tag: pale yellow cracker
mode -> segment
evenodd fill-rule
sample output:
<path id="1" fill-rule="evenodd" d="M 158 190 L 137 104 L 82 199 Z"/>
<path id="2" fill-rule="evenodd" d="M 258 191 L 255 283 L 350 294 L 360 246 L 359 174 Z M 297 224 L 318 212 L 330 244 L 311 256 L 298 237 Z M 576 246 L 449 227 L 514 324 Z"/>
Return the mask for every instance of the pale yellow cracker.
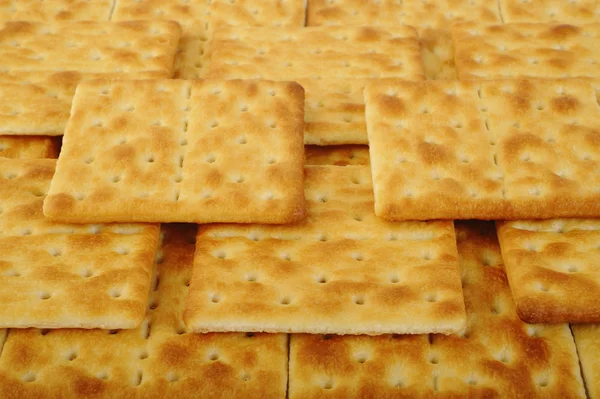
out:
<path id="1" fill-rule="evenodd" d="M 6 136 L 0 136 L 0 157 L 9 158 L 20 158 L 24 159 L 37 158 L 57 158 L 59 150 L 59 140 L 56 138 L 40 136 L 14 136 L 10 137 Z"/>
<path id="2" fill-rule="evenodd" d="M 208 76 L 224 78 L 262 78 L 277 80 L 294 80 L 304 78 L 322 79 L 343 78 L 367 78 L 396 77 L 415 80 L 423 79 L 424 75 L 417 36 L 413 28 L 399 25 L 392 27 L 344 27 L 340 26 L 299 28 L 268 27 L 231 27 L 218 30 L 215 34 L 213 41 L 211 68 Z"/>
<path id="3" fill-rule="evenodd" d="M 10 20 L 17 21 L 33 21 L 46 22 L 72 20 L 109 21 L 114 0 L 15 0 Z"/>
<path id="4" fill-rule="evenodd" d="M 180 35 L 180 28 L 175 21 L 139 21 L 115 23 L 106 22 L 76 21 L 49 23 L 42 23 L 19 21 L 5 23 L 0 32 L 0 55 L 2 59 L 1 72 L 23 71 L 75 71 L 83 73 L 113 73 L 160 72 L 166 77 L 172 76 L 174 58 Z"/>
<path id="5" fill-rule="evenodd" d="M 81 330 L 77 329 L 45 330 L 11 330 L 0 357 L 0 396 L 26 398 L 133 397 L 153 398 L 176 397 L 229 398 L 233 397 L 262 398 L 285 398 L 287 378 L 287 339 L 286 335 L 252 334 L 193 334 L 188 332 L 181 319 L 192 266 L 195 226 L 163 226 L 164 240 L 158 256 L 153 286 L 148 303 L 148 314 L 141 327 L 129 330 Z"/>
<path id="6" fill-rule="evenodd" d="M 596 399 L 600 398 L 600 362 L 597 355 L 600 350 L 600 325 L 596 324 L 571 325 L 577 348 L 583 376 L 588 396 L 591 399 Z"/>
<path id="7" fill-rule="evenodd" d="M 464 327 L 464 306 L 461 292 L 452 222 L 428 222 L 394 223 L 382 221 L 373 214 L 372 188 L 369 167 L 307 166 L 306 171 L 306 196 L 309 207 L 308 217 L 301 223 L 283 226 L 239 225 L 210 225 L 201 227 L 197 237 L 194 271 L 184 319 L 189 328 L 197 332 L 214 331 L 250 331 L 327 333 L 346 334 L 420 333 L 430 331 L 453 333 Z"/>
<path id="8" fill-rule="evenodd" d="M 490 80 L 484 81 L 377 82 L 369 84 L 365 90 L 367 122 L 375 191 L 375 211 L 377 215 L 392 220 L 422 219 L 526 219 L 562 217 L 600 217 L 600 178 L 596 165 L 600 156 L 598 148 L 600 117 L 593 87 L 585 80 Z"/>
<path id="9" fill-rule="evenodd" d="M 526 22 L 548 22 L 555 21 L 563 23 L 578 23 L 595 22 L 600 20 L 600 3 L 596 0 L 572 0 L 568 1 L 560 0 L 499 0 L 499 5 L 505 23 Z"/>
<path id="10" fill-rule="evenodd" d="M 304 217 L 303 174 L 304 153 L 303 138 L 303 90 L 298 84 L 289 82 L 201 80 L 193 81 L 171 80 L 136 81 L 116 81 L 99 80 L 83 82 L 78 86 L 57 169 L 45 207 L 45 214 L 53 219 L 76 222 L 91 221 L 123 221 L 239 222 L 286 223 Z"/>
<path id="11" fill-rule="evenodd" d="M 467 311 L 467 328 L 458 334 L 446 336 L 429 334 L 413 336 L 387 335 L 378 337 L 315 335 L 292 335 L 290 347 L 290 371 L 289 398 L 403 397 L 418 398 L 443 397 L 463 397 L 584 398 L 585 394 L 572 335 L 568 325 L 527 325 L 518 319 L 502 265 L 502 260 L 492 224 L 477 223 L 457 225 L 458 250 L 463 278 L 464 295 Z"/>
<path id="12" fill-rule="evenodd" d="M 303 27 L 305 23 L 305 1 L 299 0 L 212 0 L 209 7 L 209 23 L 213 32 L 226 25 L 252 26 L 297 27 Z"/>
<path id="13" fill-rule="evenodd" d="M 204 40 L 208 40 L 208 21 L 210 0 L 164 1 L 166 0 L 115 0 L 115 5 L 111 20 L 112 22 L 123 21 L 148 20 L 153 21 L 176 21 L 181 25 L 182 31 L 184 37 L 196 37 Z"/>
<path id="14" fill-rule="evenodd" d="M 308 26 L 333 25 L 354 25 L 395 26 L 401 24 L 413 26 L 417 29 L 420 39 L 425 72 L 428 79 L 455 79 L 452 42 L 449 28 L 453 22 L 467 20 L 474 20 L 487 23 L 500 22 L 500 17 L 497 5 L 493 2 L 478 0 L 409 1 L 384 0 L 380 1 L 344 0 L 333 1 L 325 0 L 308 0 Z"/>
<path id="15" fill-rule="evenodd" d="M 174 78 L 179 79 L 196 79 L 203 78 L 210 68 L 210 63 L 211 55 L 210 51 L 211 47 L 211 42 L 200 38 L 188 37 L 182 37 L 180 41 L 177 53 L 175 57 Z"/>
<path id="16" fill-rule="evenodd" d="M 499 25 L 485 25 L 475 22 L 456 23 L 452 30 L 457 74 L 460 79 L 483 78 L 519 77 L 524 76 L 546 78 L 596 77 L 600 75 L 598 67 L 600 56 L 597 51 L 597 43 L 600 36 L 600 24 L 592 24 L 574 25 L 554 23 L 519 23 Z"/>
<path id="17" fill-rule="evenodd" d="M 305 144 L 324 145 L 355 144 L 368 144 L 364 111 L 364 105 L 363 90 L 369 79 L 295 79 L 304 87 L 306 99 L 305 104 Z"/>
<path id="18" fill-rule="evenodd" d="M 600 253 L 599 249 L 600 235 L 600 221 L 593 219 L 553 219 L 555 220 L 498 222 L 498 235 L 508 275 L 519 315 L 522 320 L 535 323 L 588 322 L 600 322 Z"/>
<path id="19" fill-rule="evenodd" d="M 370 165 L 369 152 L 368 146 L 356 145 L 332 146 L 318 146 L 310 145 L 305 147 L 306 165 L 335 165 L 339 166 L 358 165 Z"/>
<path id="20" fill-rule="evenodd" d="M 0 286 L 0 302 L 4 304 L 0 310 L 0 327 L 25 327 L 56 328 L 60 327 L 109 328 L 132 328 L 138 326 L 143 318 L 152 269 L 152 262 L 158 239 L 158 225 L 68 225 L 52 223 L 46 220 L 42 213 L 42 204 L 53 174 L 56 161 L 52 160 L 20 160 L 0 158 Z"/>

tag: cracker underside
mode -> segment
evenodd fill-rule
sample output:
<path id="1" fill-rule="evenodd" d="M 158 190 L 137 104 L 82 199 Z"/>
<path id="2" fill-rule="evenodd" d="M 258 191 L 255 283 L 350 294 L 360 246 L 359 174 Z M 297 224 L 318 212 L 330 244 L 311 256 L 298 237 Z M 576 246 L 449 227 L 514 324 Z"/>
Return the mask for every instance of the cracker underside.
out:
<path id="1" fill-rule="evenodd" d="M 163 397 L 170 395 L 181 397 L 197 396 L 210 398 L 243 397 L 264 397 L 273 398 L 285 396 L 287 380 L 287 337 L 282 335 L 236 333 L 232 334 L 192 334 L 185 327 L 181 318 L 191 271 L 194 243 L 195 226 L 165 225 L 163 229 L 164 239 L 157 261 L 157 272 L 153 279 L 153 288 L 147 301 L 148 313 L 142 326 L 131 330 L 39 330 L 35 329 L 11 330 L 0 358 L 0 394 L 24 398 L 45 397 L 79 397 L 93 394 L 108 397 Z"/>
<path id="2" fill-rule="evenodd" d="M 492 224 L 477 223 L 457 223 L 456 230 L 467 314 L 467 327 L 457 335 L 386 335 L 377 337 L 316 335 L 291 335 L 289 398 L 314 398 L 326 396 L 345 397 L 430 397 L 438 395 L 452 397 L 585 397 L 574 343 L 568 325 L 528 325 L 520 321 L 516 314 L 502 265 L 502 260 Z"/>
<path id="3" fill-rule="evenodd" d="M 368 146 L 356 145 L 330 146 L 319 146 L 309 145 L 305 147 L 306 165 L 334 165 L 338 166 L 359 165 L 370 165 Z"/>
<path id="4" fill-rule="evenodd" d="M 600 56 L 596 50 L 597 42 L 600 35 L 600 24 L 587 24 L 573 25 L 562 22 L 560 23 L 520 23 L 497 25 L 484 25 L 474 22 L 456 23 L 452 28 L 457 75 L 459 79 L 486 79 L 514 77 L 555 78 L 599 77 L 597 65 L 600 61 Z"/>
<path id="5" fill-rule="evenodd" d="M 195 331 L 246 331 L 379 334 L 386 333 L 455 332 L 463 328 L 464 312 L 456 259 L 453 225 L 449 222 L 389 223 L 376 218 L 372 211 L 372 190 L 369 167 L 359 166 L 309 166 L 305 168 L 308 217 L 298 224 L 284 226 L 238 225 L 209 225 L 201 227 L 198 233 L 194 272 L 185 317 L 187 325 Z"/>
<path id="6" fill-rule="evenodd" d="M 138 221 L 218 222 L 240 222 L 287 223 L 303 217 L 305 210 L 303 192 L 303 118 L 304 92 L 298 84 L 289 82 L 205 80 L 99 81 L 81 83 L 78 88 L 54 179 L 45 206 L 45 214 L 53 219 L 76 222 Z"/>
<path id="7" fill-rule="evenodd" d="M 600 398 L 600 380 L 598 377 L 600 374 L 600 363 L 597 354 L 600 349 L 600 326 L 597 324 L 575 324 L 571 326 L 575 341 L 587 392 L 591 399 L 595 399 Z"/>
<path id="8" fill-rule="evenodd" d="M 0 300 L 4 305 L 0 311 L 0 327 L 27 327 L 52 328 L 65 327 L 102 328 L 132 328 L 138 326 L 143 319 L 152 267 L 152 262 L 158 239 L 158 225 L 69 225 L 53 223 L 46 220 L 42 213 L 42 204 L 53 174 L 56 160 L 20 160 L 0 158 L 0 283 L 3 288 L 0 292 Z"/>
<path id="9" fill-rule="evenodd" d="M 594 219 L 553 219 L 555 220 L 502 222 L 497 222 L 498 234 L 508 275 L 519 315 L 524 321 L 539 323 L 557 323 L 566 322 L 581 323 L 600 322 L 600 252 L 598 248 L 600 240 L 600 223 Z"/>
<path id="10" fill-rule="evenodd" d="M 32 158 L 58 158 L 59 141 L 56 138 L 40 136 L 0 136 L 0 157 L 11 158 L 31 159 Z"/>
<path id="11" fill-rule="evenodd" d="M 595 165 L 600 153 L 595 144 L 599 139 L 600 115 L 593 86 L 587 80 L 520 80 L 396 82 L 378 82 L 369 84 L 365 90 L 367 125 L 375 191 L 375 211 L 379 216 L 393 220 L 422 219 L 528 219 L 563 217 L 595 217 L 600 215 L 600 176 Z"/>

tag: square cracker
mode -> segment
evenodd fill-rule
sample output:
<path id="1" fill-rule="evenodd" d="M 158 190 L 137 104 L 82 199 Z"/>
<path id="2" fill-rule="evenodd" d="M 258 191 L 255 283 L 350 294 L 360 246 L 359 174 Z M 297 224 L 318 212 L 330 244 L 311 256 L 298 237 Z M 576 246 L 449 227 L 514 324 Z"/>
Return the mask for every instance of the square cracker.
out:
<path id="1" fill-rule="evenodd" d="M 115 23 L 108 22 L 76 21 L 49 23 L 19 21 L 5 23 L 0 30 L 0 56 L 2 60 L 1 72 L 22 71 L 41 71 L 46 72 L 77 71 L 83 73 L 129 73 L 155 71 L 163 73 L 166 78 L 172 76 L 174 57 L 180 35 L 180 26 L 174 21 L 138 21 Z"/>
<path id="2" fill-rule="evenodd" d="M 365 92 L 367 121 L 375 194 L 375 211 L 377 215 L 392 220 L 422 219 L 530 219 L 564 217 L 600 217 L 600 175 L 596 166 L 600 153 L 596 144 L 600 139 L 600 116 L 593 86 L 586 80 L 520 80 L 393 82 L 378 82 L 367 85 Z"/>
<path id="3" fill-rule="evenodd" d="M 0 327 L 25 327 L 56 328 L 60 327 L 107 328 L 132 328 L 138 326 L 144 317 L 146 300 L 149 287 L 153 261 L 158 239 L 158 225 L 107 225 L 103 226 L 58 224 L 47 221 L 42 214 L 42 204 L 53 174 L 56 160 L 19 160 L 0 158 L 0 283 L 3 288 L 0 292 Z"/>
<path id="4" fill-rule="evenodd" d="M 235 225 L 211 225 L 199 227 L 193 273 L 184 320 L 193 331 L 252 331 L 329 333 L 344 334 L 355 333 L 375 335 L 386 333 L 456 332 L 464 327 L 464 308 L 457 263 L 453 223 L 444 221 L 434 222 L 391 223 L 377 218 L 372 211 L 372 190 L 369 167 L 360 166 L 307 166 L 306 171 L 306 196 L 309 208 L 308 217 L 300 223 L 285 226 Z"/>
<path id="5" fill-rule="evenodd" d="M 303 174 L 304 153 L 303 138 L 303 115 L 304 93 L 298 84 L 289 82 L 200 80 L 106 81 L 86 81 L 78 86 L 57 167 L 44 210 L 48 217 L 62 221 L 79 222 L 138 221 L 183 222 L 286 223 L 304 217 Z"/>
<path id="6" fill-rule="evenodd" d="M 453 24 L 452 33 L 454 43 L 456 68 L 459 79 L 470 79 L 512 77 L 562 78 L 579 77 L 596 77 L 600 75 L 597 65 L 600 61 L 600 55 L 597 51 L 597 43 L 600 36 L 600 24 L 590 24 L 576 25 L 553 23 L 520 23 L 497 25 L 484 25 L 474 22 Z"/>
<path id="7" fill-rule="evenodd" d="M 571 326 L 577 349 L 582 370 L 582 373 L 589 398 L 594 399 L 600 398 L 600 362 L 597 355 L 600 350 L 600 325 L 596 324 L 582 324 Z"/>
<path id="8" fill-rule="evenodd" d="M 499 240 L 518 313 L 522 320 L 533 323 L 592 322 L 600 322 L 600 221 L 594 219 L 553 219 L 555 220 L 501 222 L 497 224 Z"/>
<path id="9" fill-rule="evenodd" d="M 57 158 L 59 150 L 59 140 L 56 138 L 40 136 L 14 136 L 10 137 L 6 136 L 0 136 L 0 157 L 28 159 L 33 158 Z"/>
<path id="10" fill-rule="evenodd" d="M 352 336 L 291 335 L 289 398 L 352 397 L 405 397 L 418 398 L 443 397 L 548 397 L 575 398 L 586 397 L 574 344 L 568 325 L 528 325 L 519 320 L 515 311 L 492 224 L 476 223 L 468 224 L 457 223 L 456 230 L 467 313 L 467 328 L 456 335 L 388 335 L 376 337 Z"/>
<path id="11" fill-rule="evenodd" d="M 305 147 L 306 165 L 335 165 L 339 166 L 358 165 L 370 165 L 369 152 L 368 146 L 356 145 L 332 146 L 325 146 L 323 147 L 311 145 Z"/>
<path id="12" fill-rule="evenodd" d="M 579 23 L 594 22 L 598 21 L 598 12 L 600 8 L 597 0 L 580 0 L 574 1 L 552 0 L 499 0 L 499 6 L 502 11 L 503 20 L 505 23 L 528 22 L 546 22 L 557 21 L 563 23 Z"/>
<path id="13" fill-rule="evenodd" d="M 82 20 L 109 21 L 114 0 L 45 0 L 41 1 L 37 0 L 15 0 L 9 20 L 8 18 L 3 20 L 24 21 L 33 21 L 46 22 L 72 20 Z"/>
<path id="14" fill-rule="evenodd" d="M 295 79 L 298 83 L 302 85 L 305 90 L 305 131 L 304 136 L 305 144 L 326 145 L 353 144 L 368 144 L 365 120 L 363 90 L 369 79 Z"/>
<path id="15" fill-rule="evenodd" d="M 324 79 L 343 78 L 367 78 L 396 77 L 415 80 L 423 79 L 424 75 L 416 31 L 411 27 L 398 25 L 393 27 L 348 27 L 342 26 L 298 28 L 264 27 L 231 27 L 218 30 L 214 34 L 211 65 L 209 77 L 245 79 L 262 77 L 275 80 L 294 80 L 304 78 Z"/>
<path id="16" fill-rule="evenodd" d="M 25 398 L 136 397 L 152 398 L 177 397 L 228 398 L 232 397 L 263 398 L 285 398 L 287 379 L 287 354 L 288 340 L 286 335 L 236 333 L 232 334 L 192 334 L 185 327 L 181 319 L 192 266 L 195 226 L 172 226 L 163 226 L 164 239 L 156 267 L 157 272 L 148 304 L 148 314 L 142 326 L 131 330 L 97 330 L 63 329 L 50 331 L 33 329 L 11 330 L 0 358 L 0 396 Z"/>

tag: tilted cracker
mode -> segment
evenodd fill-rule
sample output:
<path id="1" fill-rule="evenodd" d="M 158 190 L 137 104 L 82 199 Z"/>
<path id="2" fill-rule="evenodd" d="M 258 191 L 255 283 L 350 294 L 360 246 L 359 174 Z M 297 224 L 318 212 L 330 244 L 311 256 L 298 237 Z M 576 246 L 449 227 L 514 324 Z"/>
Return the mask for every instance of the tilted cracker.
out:
<path id="1" fill-rule="evenodd" d="M 364 111 L 363 89 L 369 80 L 365 79 L 295 79 L 298 83 L 302 85 L 305 90 L 305 144 L 327 145 L 348 144 L 368 144 Z"/>
<path id="2" fill-rule="evenodd" d="M 503 20 L 505 23 L 526 22 L 546 22 L 557 21 L 563 23 L 581 23 L 594 22 L 598 21 L 598 15 L 599 5 L 597 0 L 581 0 L 573 1 L 551 0 L 499 0 L 499 6 L 502 11 Z"/>
<path id="3" fill-rule="evenodd" d="M 600 398 L 600 362 L 597 355 L 600 350 L 600 326 L 597 324 L 581 324 L 571 326 L 575 341 L 587 392 L 589 398 L 594 399 Z"/>
<path id="4" fill-rule="evenodd" d="M 40 330 L 35 329 L 11 330 L 0 358 L 0 394 L 24 398 L 48 397 L 52 398 L 105 397 L 137 397 L 160 398 L 167 396 L 215 398 L 240 397 L 261 397 L 272 398 L 285 396 L 287 377 L 287 339 L 286 335 L 252 334 L 192 334 L 186 330 L 181 318 L 192 267 L 195 226 L 163 226 L 164 238 L 148 303 L 148 313 L 142 326 L 131 330 L 82 330 L 78 329 Z"/>
<path id="5" fill-rule="evenodd" d="M 595 166 L 600 154 L 593 143 L 599 140 L 600 115 L 593 87 L 585 80 L 520 80 L 396 82 L 379 82 L 368 84 L 365 90 L 367 124 L 375 190 L 375 211 L 377 215 L 392 220 L 423 219 L 514 219 L 568 217 L 594 217 L 600 215 L 600 177 Z"/>
<path id="6" fill-rule="evenodd" d="M 386 335 L 377 337 L 316 335 L 291 335 L 289 398 L 342 397 L 411 397 L 424 398 L 435 397 L 561 397 L 576 398 L 585 397 L 574 343 L 568 325 L 528 325 L 519 320 L 515 311 L 494 232 L 493 224 L 476 223 L 469 224 L 457 223 L 456 230 L 467 314 L 467 328 L 456 335 Z"/>
<path id="7" fill-rule="evenodd" d="M 597 41 L 600 36 L 600 24 L 588 24 L 576 25 L 553 23 L 520 23 L 497 25 L 483 25 L 476 22 L 466 22 L 453 25 L 452 32 L 454 44 L 456 69 L 459 79 L 517 77 L 525 76 L 543 78 L 599 77 L 597 65 L 600 61 L 600 56 L 596 50 Z"/>
<path id="8" fill-rule="evenodd" d="M 46 216 L 58 220 L 80 222 L 132 221 L 237 222 L 287 223 L 304 217 L 303 174 L 304 153 L 303 138 L 303 90 L 298 84 L 289 82 L 200 80 L 106 81 L 85 81 L 78 87 L 55 176 L 45 206 Z"/>
<path id="9" fill-rule="evenodd" d="M 597 250 L 600 242 L 600 221 L 593 219 L 553 219 L 555 220 L 498 222 L 498 235 L 508 275 L 519 315 L 522 320 L 535 323 L 588 322 L 600 322 L 600 254 Z"/>
<path id="10" fill-rule="evenodd" d="M 132 328 L 138 326 L 143 318 L 152 269 L 152 262 L 158 239 L 158 225 L 109 225 L 103 226 L 58 224 L 47 221 L 42 214 L 42 205 L 54 171 L 56 160 L 19 160 L 0 158 L 0 248 L 0 282 L 3 288 L 0 292 L 0 300 L 4 305 L 0 311 L 0 327 L 25 327 L 56 328 L 60 327 L 107 328 Z"/>
<path id="11" fill-rule="evenodd" d="M 165 78 L 173 74 L 173 61 L 180 35 L 180 28 L 175 21 L 138 21 L 114 23 L 108 22 L 76 21 L 49 23 L 42 23 L 19 21 L 5 23 L 0 30 L 0 56 L 3 60 L 1 68 L 1 72 L 22 71 L 77 71 L 83 73 L 129 73 L 155 71 L 163 73 Z"/>
<path id="12" fill-rule="evenodd" d="M 451 222 L 388 223 L 379 219 L 372 212 L 372 190 L 369 167 L 307 166 L 306 171 L 306 196 L 309 208 L 308 217 L 300 223 L 282 226 L 240 225 L 201 225 L 197 239 L 194 271 L 184 319 L 193 331 L 253 331 L 329 333 L 343 334 L 356 333 L 376 335 L 386 333 L 456 332 L 464 327 L 464 311 L 456 258 L 453 226 Z"/>
<path id="13" fill-rule="evenodd" d="M 333 146 L 323 146 L 325 147 L 309 145 L 310 146 L 305 146 L 306 165 L 335 165 L 339 166 L 358 165 L 370 165 L 369 152 L 368 146 L 355 145 Z"/>
<path id="14" fill-rule="evenodd" d="M 396 77 L 417 80 L 424 78 L 419 46 L 416 32 L 412 27 L 398 25 L 393 27 L 348 27 L 342 26 L 298 28 L 276 27 L 232 27 L 220 29 L 216 32 L 213 41 L 211 67 L 208 77 L 231 78 L 263 78 L 277 80 L 294 80 L 304 78 L 322 79 L 345 78 L 367 78 Z"/>
<path id="15" fill-rule="evenodd" d="M 113 0 L 46 0 L 42 1 L 34 0 L 14 0 L 14 5 L 9 19 L 2 20 L 25 21 L 35 21 L 44 22 L 74 20 L 82 20 L 109 21 L 113 2 Z"/>
<path id="16" fill-rule="evenodd" d="M 40 136 L 0 136 L 0 157 L 11 158 L 20 158 L 24 159 L 37 158 L 57 158 L 59 150 L 59 142 L 56 138 Z"/>
<path id="17" fill-rule="evenodd" d="M 426 1 L 376 1 L 344 0 L 332 2 L 325 0 L 309 0 L 308 9 L 308 26 L 335 25 L 355 25 L 394 26 L 400 24 L 412 25 L 417 29 L 420 39 L 425 72 L 428 79 L 455 79 L 452 43 L 449 27 L 454 21 L 468 20 L 475 20 L 488 23 L 499 22 L 500 18 L 496 4 L 480 0 Z"/>

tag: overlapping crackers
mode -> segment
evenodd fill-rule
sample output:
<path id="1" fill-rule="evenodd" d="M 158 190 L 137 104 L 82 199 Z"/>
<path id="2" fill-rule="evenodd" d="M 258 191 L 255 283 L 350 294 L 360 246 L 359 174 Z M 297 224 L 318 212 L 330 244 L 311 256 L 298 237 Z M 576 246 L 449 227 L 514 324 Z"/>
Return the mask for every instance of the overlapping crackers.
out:
<path id="1" fill-rule="evenodd" d="M 375 211 L 377 215 L 392 220 L 422 219 L 514 219 L 568 217 L 595 217 L 600 215 L 600 176 L 595 165 L 600 156 L 597 144 L 600 139 L 600 115 L 594 89 L 587 80 L 536 80 L 516 79 L 476 81 L 378 82 L 367 85 L 365 92 L 368 131 L 375 192 Z"/>
<path id="2" fill-rule="evenodd" d="M 290 349 L 290 398 L 346 397 L 499 397 L 584 397 L 585 393 L 572 335 L 567 324 L 553 325 L 528 325 L 519 320 L 515 311 L 494 232 L 493 224 L 477 222 L 456 225 L 459 254 L 467 314 L 467 327 L 457 335 L 386 335 L 377 337 L 316 335 L 292 335 Z"/>
<path id="3" fill-rule="evenodd" d="M 84 82 L 78 86 L 57 169 L 44 209 L 47 216 L 57 220 L 75 222 L 148 222 L 157 221 L 196 222 L 285 223 L 295 221 L 304 216 L 303 177 L 304 151 L 303 140 L 303 90 L 298 84 L 289 82 L 201 80 L 108 81 L 98 80 Z"/>
<path id="4" fill-rule="evenodd" d="M 390 223 L 376 218 L 372 211 L 372 190 L 369 167 L 361 166 L 307 166 L 306 171 L 306 196 L 308 203 L 308 217 L 302 222 L 286 226 L 236 225 L 209 225 L 199 228 L 194 270 L 185 316 L 186 323 L 193 331 L 246 331 L 380 334 L 385 333 L 456 332 L 464 327 L 464 313 L 456 255 L 453 226 L 451 222 L 434 222 Z"/>
<path id="5" fill-rule="evenodd" d="M 200 396 L 207 398 L 248 397 L 280 398 L 285 396 L 287 381 L 287 337 L 283 335 L 233 333 L 235 334 L 192 334 L 185 327 L 181 319 L 192 263 L 195 226 L 163 226 L 164 240 L 157 261 L 152 291 L 148 300 L 148 314 L 142 326 L 131 330 L 39 330 L 35 329 L 11 330 L 0 357 L 0 396 L 22 398 L 137 397 L 160 398 L 167 396 L 182 397 Z M 0 329 L 0 349 L 3 340 Z"/>
<path id="6" fill-rule="evenodd" d="M 587 392 L 589 398 L 596 399 L 600 397 L 600 380 L 598 377 L 600 374 L 600 362 L 598 359 L 597 354 L 600 349 L 600 325 L 596 324 L 580 324 L 578 325 L 572 325 L 572 330 L 576 345 Z"/>
<path id="7" fill-rule="evenodd" d="M 20 160 L 0 158 L 0 252 L 2 256 L 0 263 L 0 301 L 4 304 L 0 310 L 0 327 L 34 327 L 46 328 L 69 327 L 98 328 L 132 328 L 138 326 L 143 318 L 158 237 L 158 225 L 68 225 L 49 222 L 42 214 L 42 204 L 53 174 L 56 160 Z"/>
<path id="8" fill-rule="evenodd" d="M 56 138 L 41 136 L 0 136 L 0 157 L 9 158 L 20 158 L 24 159 L 35 158 L 58 158 L 59 143 Z"/>
<path id="9" fill-rule="evenodd" d="M 339 166 L 358 165 L 370 165 L 369 150 L 367 146 L 355 145 L 333 146 L 305 146 L 305 154 L 306 156 L 305 165 L 335 165 Z"/>

